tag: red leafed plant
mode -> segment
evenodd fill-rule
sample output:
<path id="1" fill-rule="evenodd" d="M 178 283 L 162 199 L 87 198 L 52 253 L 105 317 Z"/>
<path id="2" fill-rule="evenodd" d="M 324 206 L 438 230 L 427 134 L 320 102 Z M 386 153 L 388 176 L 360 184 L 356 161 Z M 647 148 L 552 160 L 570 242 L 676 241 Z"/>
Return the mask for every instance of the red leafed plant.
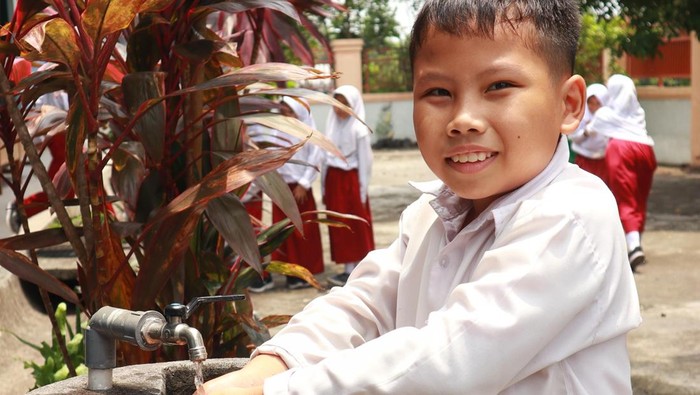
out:
<path id="1" fill-rule="evenodd" d="M 0 31 L 1 89 L 5 103 L 0 109 L 0 133 L 10 164 L 10 175 L 1 175 L 17 199 L 20 215 L 27 178 L 37 176 L 60 225 L 55 229 L 30 229 L 25 219 L 22 235 L 0 240 L 0 264 L 18 276 L 77 305 L 90 316 L 104 304 L 132 310 L 158 309 L 173 301 L 186 302 L 194 296 L 241 293 L 262 268 L 262 258 L 276 248 L 289 233 L 304 222 L 289 190 L 274 170 L 286 162 L 307 140 L 337 154 L 332 144 L 299 121 L 270 113 L 269 96 L 290 95 L 338 105 L 331 97 L 313 91 L 284 87 L 287 82 L 331 77 L 311 68 L 284 63 L 284 46 L 305 64 L 314 64 L 309 37 L 327 49 L 327 42 L 307 17 L 343 9 L 329 0 L 19 0 L 12 21 Z M 191 319 L 202 333 L 212 356 L 248 355 L 248 345 L 263 340 L 268 325 L 277 325 L 287 317 L 255 318 L 249 301 L 223 305 L 208 305 L 199 309 Z M 43 94 L 59 90 L 67 91 L 71 107 L 57 132 L 66 134 L 66 168 L 50 180 L 25 125 L 33 103 Z M 35 250 L 69 242 L 76 257 L 80 294 L 69 288 L 37 266 Z M 290 218 L 265 229 L 256 231 L 240 199 L 254 180 Z M 260 123 L 305 138 L 299 145 L 276 149 L 248 149 L 245 140 L 245 123 Z M 49 62 L 58 66 L 36 71 L 12 87 L 7 81 L 14 57 L 19 55 L 38 64 Z M 121 344 L 120 361 L 125 364 L 165 360 L 182 356 L 140 352 Z M 308 272 L 294 264 L 273 263 L 266 269 L 302 277 L 317 285 Z M 21 156 L 14 149 L 14 142 L 20 140 L 27 154 Z M 78 222 L 65 208 L 77 207 Z M 32 166 L 26 175 L 24 162 Z"/>

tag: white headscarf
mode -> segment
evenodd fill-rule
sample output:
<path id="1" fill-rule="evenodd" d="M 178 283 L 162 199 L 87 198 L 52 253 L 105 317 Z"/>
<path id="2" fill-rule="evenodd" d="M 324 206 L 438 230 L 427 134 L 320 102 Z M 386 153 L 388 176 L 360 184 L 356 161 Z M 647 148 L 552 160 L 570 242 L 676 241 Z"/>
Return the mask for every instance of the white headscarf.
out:
<path id="1" fill-rule="evenodd" d="M 577 154 L 592 159 L 599 159 L 604 157 L 607 146 L 608 138 L 602 135 L 596 134 L 590 134 L 586 136 L 584 132 L 587 125 L 592 120 L 594 115 L 590 110 L 587 104 L 588 100 L 595 95 L 603 107 L 607 104 L 608 90 L 603 84 L 595 83 L 587 86 L 587 93 L 585 111 L 584 116 L 576 131 L 569 136 L 572 142 L 571 149 Z"/>
<path id="2" fill-rule="evenodd" d="M 282 97 L 282 102 L 289 106 L 293 110 L 296 115 L 297 119 L 309 126 L 315 130 L 317 129 L 315 122 L 308 107 L 308 102 L 307 104 L 305 100 L 303 104 L 299 101 L 305 99 L 298 98 L 294 98 L 287 96 Z"/>
<path id="3" fill-rule="evenodd" d="M 587 100 L 594 96 L 598 99 L 602 106 L 606 106 L 608 97 L 608 89 L 602 84 L 598 83 L 594 83 L 587 87 Z M 594 114 L 590 112 L 589 106 L 586 103 L 584 117 L 581 124 L 585 126 L 585 124 L 589 123 L 592 118 Z"/>
<path id="4" fill-rule="evenodd" d="M 598 110 L 587 127 L 588 131 L 600 134 L 610 138 L 631 141 L 649 145 L 654 144 L 646 129 L 645 112 L 639 103 L 634 82 L 627 76 L 617 74 L 610 77 L 607 82 L 608 94 L 607 105 Z"/>
<path id="5" fill-rule="evenodd" d="M 346 158 L 356 153 L 357 147 L 357 140 L 369 134 L 369 128 L 357 119 L 365 120 L 365 108 L 361 94 L 358 89 L 351 85 L 344 85 L 337 88 L 332 95 L 341 95 L 345 97 L 350 107 L 357 117 L 351 116 L 341 120 L 332 109 L 328 115 L 326 127 L 326 134 L 341 151 Z"/>

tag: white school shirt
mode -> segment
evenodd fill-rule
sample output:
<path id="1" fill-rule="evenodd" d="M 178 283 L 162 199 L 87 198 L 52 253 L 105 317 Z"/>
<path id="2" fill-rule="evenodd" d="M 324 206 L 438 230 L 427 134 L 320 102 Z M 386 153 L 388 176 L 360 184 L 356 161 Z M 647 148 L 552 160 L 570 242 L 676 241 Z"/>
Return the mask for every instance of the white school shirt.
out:
<path id="1" fill-rule="evenodd" d="M 307 142 L 292 156 L 292 159 L 276 170 L 282 177 L 286 183 L 297 183 L 306 189 L 309 190 L 319 174 L 324 155 L 320 148 L 314 144 Z M 283 132 L 265 127 L 258 124 L 253 124 L 248 126 L 248 132 L 253 140 L 258 144 L 265 142 L 279 145 L 284 147 L 299 143 L 300 139 Z"/>
<path id="2" fill-rule="evenodd" d="M 323 154 L 319 147 L 312 143 L 306 142 L 293 156 L 290 161 L 281 166 L 277 171 L 287 183 L 298 183 L 308 191 L 319 174 L 323 158 Z M 289 145 L 297 143 L 301 140 L 285 133 L 275 130 L 276 137 L 282 139 L 287 142 L 277 142 L 283 145 Z"/>
<path id="3" fill-rule="evenodd" d="M 567 162 L 569 152 L 562 138 L 553 159 L 544 171 L 522 187 L 500 198 L 461 231 L 460 226 L 471 203 L 456 196 L 439 183 L 407 208 L 401 216 L 399 237 L 387 248 L 371 252 L 352 273 L 348 283 L 309 303 L 284 329 L 254 352 L 280 355 L 290 369 L 264 381 L 264 394 L 559 394 L 631 394 L 630 364 L 626 346 L 626 333 L 641 323 L 639 304 L 615 200 L 600 179 Z"/>

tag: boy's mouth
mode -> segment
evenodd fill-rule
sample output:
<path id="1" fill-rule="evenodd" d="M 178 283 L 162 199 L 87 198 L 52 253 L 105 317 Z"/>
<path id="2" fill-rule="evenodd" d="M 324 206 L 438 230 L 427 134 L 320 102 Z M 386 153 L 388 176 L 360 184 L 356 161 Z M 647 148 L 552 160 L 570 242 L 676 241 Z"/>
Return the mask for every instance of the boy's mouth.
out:
<path id="1" fill-rule="evenodd" d="M 470 152 L 470 153 L 454 155 L 455 156 L 450 157 L 450 160 L 455 163 L 470 163 L 481 162 L 489 158 L 490 158 L 496 154 L 495 152 Z"/>

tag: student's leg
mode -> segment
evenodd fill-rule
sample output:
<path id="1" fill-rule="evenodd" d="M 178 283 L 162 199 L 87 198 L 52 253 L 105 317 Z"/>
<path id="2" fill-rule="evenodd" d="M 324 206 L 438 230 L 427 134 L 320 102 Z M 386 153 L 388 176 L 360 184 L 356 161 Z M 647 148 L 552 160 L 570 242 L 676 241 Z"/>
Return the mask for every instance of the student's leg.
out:
<path id="1" fill-rule="evenodd" d="M 638 187 L 636 196 L 639 213 L 641 220 L 639 228 L 640 233 L 644 231 L 645 226 L 648 200 L 652 186 L 653 180 L 653 175 L 657 167 L 657 163 L 654 152 L 653 147 L 642 144 L 637 144 L 637 173 Z"/>
<path id="2" fill-rule="evenodd" d="M 640 231 L 642 220 L 640 213 L 638 194 L 639 187 L 638 182 L 636 155 L 634 144 L 626 141 L 611 139 L 606 152 L 606 171 L 608 175 L 608 185 L 617 202 L 620 217 L 625 233 L 636 231 Z"/>
<path id="3" fill-rule="evenodd" d="M 641 234 L 643 230 L 646 217 L 646 206 L 651 186 L 653 174 L 656 164 L 651 147 L 643 144 L 611 139 L 606 152 L 606 169 L 608 176 L 608 185 L 616 199 L 621 220 L 626 236 L 630 264 L 633 271 L 640 265 L 644 264 L 646 260 L 641 244 Z"/>

